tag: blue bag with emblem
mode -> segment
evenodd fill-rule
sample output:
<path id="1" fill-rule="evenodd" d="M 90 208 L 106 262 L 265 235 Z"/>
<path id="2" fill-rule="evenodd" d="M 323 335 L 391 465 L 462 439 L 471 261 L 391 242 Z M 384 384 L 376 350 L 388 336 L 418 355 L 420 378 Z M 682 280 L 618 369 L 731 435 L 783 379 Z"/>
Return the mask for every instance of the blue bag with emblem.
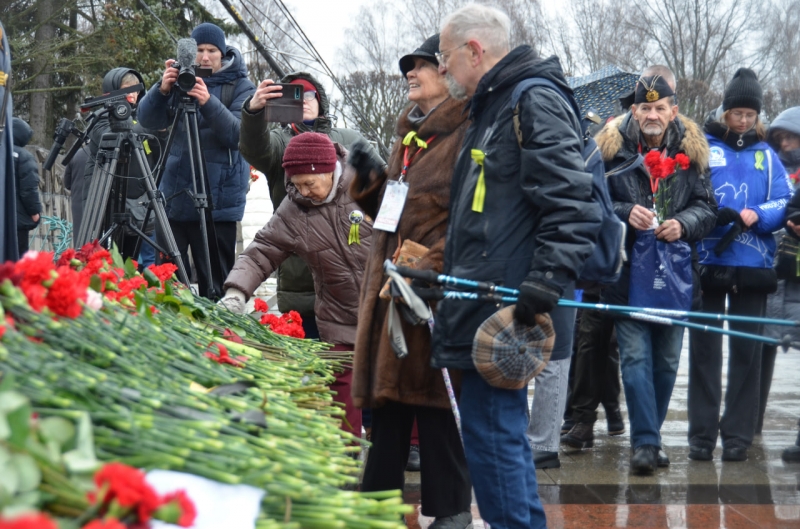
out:
<path id="1" fill-rule="evenodd" d="M 680 240 L 670 243 L 656 239 L 653 229 L 636 232 L 636 240 L 632 251 L 629 290 L 629 306 L 688 311 L 691 310 L 693 289 L 691 248 L 687 242 Z"/>

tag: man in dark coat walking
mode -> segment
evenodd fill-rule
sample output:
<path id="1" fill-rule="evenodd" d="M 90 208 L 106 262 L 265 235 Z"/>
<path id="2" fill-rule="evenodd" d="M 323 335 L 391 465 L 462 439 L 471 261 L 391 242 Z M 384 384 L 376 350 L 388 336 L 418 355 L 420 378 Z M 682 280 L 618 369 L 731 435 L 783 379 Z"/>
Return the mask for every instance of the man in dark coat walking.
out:
<path id="1" fill-rule="evenodd" d="M 510 98 L 516 85 L 527 78 L 542 77 L 556 84 L 565 94 L 570 92 L 557 58 L 540 59 L 528 45 L 509 50 L 509 16 L 495 8 L 472 3 L 447 17 L 442 26 L 438 59 L 441 73 L 446 73 L 452 96 L 470 98 L 466 106 L 472 123 L 467 130 L 452 178 L 449 221 L 444 254 L 444 274 L 481 281 L 488 281 L 521 290 L 514 314 L 517 325 L 534 326 L 536 315 L 552 311 L 565 289 L 575 280 L 596 241 L 601 215 L 599 206 L 593 202 L 591 174 L 585 173 L 579 120 L 563 96 L 551 88 L 537 86 L 526 91 L 519 101 L 520 140 L 515 133 Z M 446 299 L 438 303 L 433 336 L 433 366 L 463 369 L 461 407 L 465 452 L 482 518 L 495 528 L 517 527 L 546 528 L 546 520 L 537 491 L 536 474 L 526 434 L 528 423 L 527 388 L 512 390 L 491 386 L 476 370 L 470 353 L 478 326 L 498 309 L 489 303 Z"/>
<path id="2" fill-rule="evenodd" d="M 630 257 L 638 232 L 651 229 L 656 224 L 654 235 L 665 244 L 683 240 L 692 246 L 692 262 L 696 265 L 697 255 L 693 243 L 701 240 L 715 227 L 717 206 L 707 173 L 710 148 L 700 127 L 687 117 L 679 115 L 674 96 L 674 76 L 667 68 L 659 66 L 661 73 L 643 76 L 636 87 L 634 104 L 629 112 L 608 123 L 596 137 L 608 172 L 638 154 L 656 150 L 664 157 L 674 158 L 680 154 L 687 156 L 690 162 L 685 168 L 677 166 L 663 187 L 661 222 L 657 222 L 654 201 L 658 185 L 652 186 L 650 174 L 645 167 L 608 177 L 609 190 L 617 216 L 628 224 L 626 249 Z M 661 445 L 660 429 L 665 419 L 676 377 L 682 345 L 684 327 L 668 326 L 621 318 L 616 323 L 623 383 L 629 415 L 631 435 L 631 471 L 635 473 L 653 473 L 657 467 L 669 466 L 669 460 Z M 617 284 L 602 291 L 601 303 L 628 305 L 631 264 L 627 261 Z M 699 276 L 695 270 L 693 281 L 695 303 L 699 304 Z M 658 71 L 650 67 L 645 73 Z"/>
<path id="3" fill-rule="evenodd" d="M 185 93 L 197 101 L 197 118 L 202 154 L 205 161 L 209 186 L 207 191 L 211 201 L 213 221 L 219 255 L 210 255 L 211 262 L 218 259 L 222 274 L 212 282 L 211 271 L 206 269 L 204 242 L 201 237 L 199 215 L 192 198 L 184 191 L 193 189 L 193 184 L 187 132 L 183 123 L 176 124 L 175 139 L 167 158 L 160 188 L 168 200 L 166 211 L 178 247 L 185 263 L 190 246 L 198 275 L 199 293 L 205 297 L 222 294 L 222 282 L 231 270 L 235 260 L 236 236 L 236 223 L 243 217 L 250 175 L 249 166 L 239 153 L 238 146 L 242 104 L 255 90 L 255 86 L 247 78 L 247 66 L 239 50 L 226 44 L 223 31 L 214 24 L 202 23 L 193 30 L 192 37 L 197 43 L 197 64 L 212 71 L 212 76 L 204 78 L 197 77 L 194 87 Z M 178 89 L 172 89 L 178 78 L 178 69 L 171 67 L 173 60 L 166 60 L 166 68 L 161 80 L 153 86 L 139 104 L 139 120 L 143 127 L 162 131 L 171 124 L 180 95 Z M 158 242 L 164 246 L 163 234 L 157 233 Z M 224 101 L 226 91 L 230 94 L 230 101 Z M 209 248 L 213 248 L 213 241 L 209 241 Z"/>
<path id="4" fill-rule="evenodd" d="M 16 181 L 17 236 L 18 242 L 18 249 L 20 257 L 29 250 L 29 232 L 38 226 L 42 209 L 39 193 L 39 176 L 38 165 L 33 155 L 25 149 L 33 134 L 31 127 L 22 119 L 15 117 L 13 121 L 14 159 L 14 169 Z"/>

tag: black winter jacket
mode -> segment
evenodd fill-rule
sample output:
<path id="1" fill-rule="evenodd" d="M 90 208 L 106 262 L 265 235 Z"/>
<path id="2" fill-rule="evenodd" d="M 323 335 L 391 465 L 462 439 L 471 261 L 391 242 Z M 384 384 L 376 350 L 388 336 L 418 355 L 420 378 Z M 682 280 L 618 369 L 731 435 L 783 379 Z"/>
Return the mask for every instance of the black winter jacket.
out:
<path id="1" fill-rule="evenodd" d="M 92 179 L 96 164 L 96 157 L 100 147 L 100 143 L 104 135 L 112 132 L 108 115 L 102 115 L 92 129 L 88 144 L 89 155 L 85 165 L 82 184 L 76 185 L 73 180 L 72 185 L 80 190 L 82 198 L 82 205 L 79 219 L 74 226 L 76 237 L 78 232 L 78 226 L 82 220 L 83 212 L 86 208 Z M 127 192 L 126 194 L 129 211 L 133 216 L 140 228 L 146 209 L 141 203 L 145 199 L 146 187 L 143 179 L 144 174 L 136 161 L 132 157 L 128 166 Z M 137 121 L 137 109 L 134 105 L 132 117 L 134 123 L 133 132 L 137 133 L 142 141 L 147 161 L 152 172 L 160 160 L 161 150 L 161 145 L 166 143 L 167 133 L 146 129 Z M 103 78 L 102 89 L 106 93 L 120 89 L 123 79 L 129 72 L 139 78 L 139 82 L 144 83 L 140 74 L 135 70 L 125 67 L 119 67 L 109 71 Z M 139 102 L 146 93 L 144 89 L 139 92 Z M 150 219 L 151 225 L 154 220 L 152 213 Z"/>
<path id="2" fill-rule="evenodd" d="M 561 291 L 578 275 L 596 240 L 601 218 L 600 208 L 591 198 L 591 175 L 585 172 L 578 118 L 559 94 L 547 87 L 532 87 L 520 98 L 520 115 L 523 143 L 521 148 L 514 131 L 510 99 L 515 85 L 526 78 L 545 77 L 569 92 L 558 58 L 539 59 L 529 46 L 520 46 L 512 51 L 483 76 L 468 106 L 472 123 L 468 129 L 453 173 L 450 209 L 444 260 L 444 273 L 462 278 L 491 281 L 514 289 L 527 279 Z M 443 300 L 438 304 L 433 336 L 432 366 L 472 369 L 471 349 L 477 327 L 498 309 L 494 305 L 476 301 Z M 482 214 L 473 210 L 473 200 L 481 171 L 485 179 L 485 198 Z M 482 167 L 472 159 L 475 149 L 485 155 Z"/>
<path id="3" fill-rule="evenodd" d="M 666 218 L 678 220 L 683 229 L 682 240 L 691 243 L 693 260 L 696 266 L 697 256 L 694 243 L 700 241 L 716 226 L 717 205 L 708 175 L 709 146 L 701 128 L 689 118 L 679 115 L 670 125 L 666 134 L 665 144 L 666 154 L 672 158 L 679 153 L 687 154 L 691 162 L 689 168 L 685 170 L 678 168 L 675 175 L 666 180 L 670 196 L 668 201 Z M 608 172 L 639 152 L 640 128 L 630 112 L 608 123 L 596 136 Z M 636 170 L 608 177 L 607 181 L 616 214 L 626 223 L 635 204 L 649 209 L 653 208 L 653 194 L 651 190 L 649 176 L 643 166 Z M 630 275 L 630 263 L 626 261 L 619 283 L 603 290 L 603 303 L 627 304 Z M 629 257 L 636 239 L 636 230 L 629 225 L 626 238 L 626 247 Z M 694 288 L 696 301 L 699 297 L 699 276 L 695 274 Z"/>
<path id="4" fill-rule="evenodd" d="M 24 148 L 30 140 L 33 134 L 31 127 L 20 118 L 13 118 L 14 162 L 17 195 L 16 199 L 17 225 L 17 230 L 32 230 L 40 223 L 33 221 L 31 217 L 42 212 L 42 206 L 39 195 L 39 178 L 38 165 L 33 155 Z"/>

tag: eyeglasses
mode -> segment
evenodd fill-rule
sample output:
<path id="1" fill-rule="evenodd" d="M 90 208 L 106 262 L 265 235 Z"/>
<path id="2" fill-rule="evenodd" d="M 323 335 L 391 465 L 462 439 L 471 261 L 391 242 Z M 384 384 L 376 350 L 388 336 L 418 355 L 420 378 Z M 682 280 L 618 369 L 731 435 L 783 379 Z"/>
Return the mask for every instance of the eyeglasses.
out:
<path id="1" fill-rule="evenodd" d="M 305 91 L 303 95 L 303 99 L 307 101 L 310 101 L 316 98 L 317 94 L 315 91 Z"/>
<path id="2" fill-rule="evenodd" d="M 467 45 L 468 45 L 468 42 L 463 43 L 463 44 L 442 52 L 437 52 L 434 54 L 436 58 L 440 65 L 445 65 L 448 59 L 450 54 L 454 51 Z"/>
<path id="3" fill-rule="evenodd" d="M 756 112 L 743 112 L 736 110 L 730 112 L 731 117 L 735 120 L 742 121 L 740 120 L 753 121 L 759 116 Z"/>

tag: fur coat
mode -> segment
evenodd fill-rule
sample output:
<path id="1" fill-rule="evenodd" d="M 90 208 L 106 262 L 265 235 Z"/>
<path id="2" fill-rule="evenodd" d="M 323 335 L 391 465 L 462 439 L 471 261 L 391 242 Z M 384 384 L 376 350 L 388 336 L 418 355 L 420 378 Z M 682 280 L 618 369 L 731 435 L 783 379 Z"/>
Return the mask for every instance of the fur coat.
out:
<path id="1" fill-rule="evenodd" d="M 375 230 L 362 284 L 355 349 L 352 394 L 355 405 L 362 408 L 380 406 L 388 400 L 414 405 L 449 408 L 449 401 L 441 372 L 430 366 L 431 348 L 428 325 L 413 326 L 403 320 L 403 330 L 410 354 L 403 360 L 397 359 L 390 345 L 387 327 L 388 301 L 379 299 L 379 292 L 386 280 L 383 270 L 383 261 L 392 258 L 402 241 L 409 240 L 421 244 L 429 249 L 418 264 L 418 269 L 442 270 L 444 245 L 449 209 L 452 171 L 468 124 L 463 102 L 447 99 L 431 112 L 417 129 L 407 117 L 414 106 L 405 109 L 398 121 L 397 131 L 399 138 L 395 142 L 386 172 L 379 175 L 373 173 L 369 187 L 358 189 L 358 179 L 354 179 L 349 192 L 368 216 L 375 218 L 382 200 L 387 179 L 397 180 L 401 172 L 405 147 L 401 140 L 415 128 L 420 138 L 429 142 L 429 147 L 416 154 L 404 180 L 410 185 L 407 199 L 396 233 Z M 409 156 L 417 149 L 412 145 Z"/>

